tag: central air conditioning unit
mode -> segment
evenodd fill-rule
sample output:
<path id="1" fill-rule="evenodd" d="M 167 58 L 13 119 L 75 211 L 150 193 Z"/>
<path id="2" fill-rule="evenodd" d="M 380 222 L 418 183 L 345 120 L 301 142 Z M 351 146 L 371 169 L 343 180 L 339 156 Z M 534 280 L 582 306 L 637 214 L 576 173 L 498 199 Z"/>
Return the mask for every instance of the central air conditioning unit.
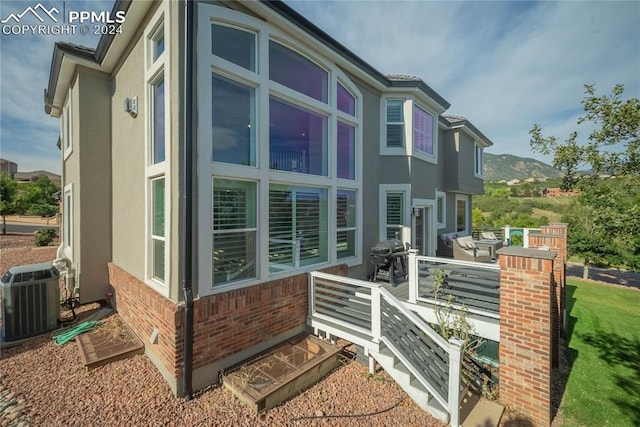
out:
<path id="1" fill-rule="evenodd" d="M 59 271 L 49 263 L 42 263 L 12 267 L 5 273 L 0 281 L 0 289 L 2 300 L 2 325 L 0 333 L 0 341 L 6 342 L 19 340 L 41 334 L 59 328 L 60 302 Z"/>

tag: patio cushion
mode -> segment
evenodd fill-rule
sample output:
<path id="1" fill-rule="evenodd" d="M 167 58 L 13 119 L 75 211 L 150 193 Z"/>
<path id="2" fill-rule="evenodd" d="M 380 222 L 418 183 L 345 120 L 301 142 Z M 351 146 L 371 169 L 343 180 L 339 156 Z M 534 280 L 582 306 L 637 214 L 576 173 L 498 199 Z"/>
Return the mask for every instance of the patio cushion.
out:
<path id="1" fill-rule="evenodd" d="M 471 236 L 466 236 L 462 237 L 458 237 L 456 240 L 459 246 L 466 249 L 474 249 L 475 245 Z"/>
<path id="2" fill-rule="evenodd" d="M 485 240 L 498 240 L 494 232 L 481 232 L 480 235 L 480 239 Z"/>

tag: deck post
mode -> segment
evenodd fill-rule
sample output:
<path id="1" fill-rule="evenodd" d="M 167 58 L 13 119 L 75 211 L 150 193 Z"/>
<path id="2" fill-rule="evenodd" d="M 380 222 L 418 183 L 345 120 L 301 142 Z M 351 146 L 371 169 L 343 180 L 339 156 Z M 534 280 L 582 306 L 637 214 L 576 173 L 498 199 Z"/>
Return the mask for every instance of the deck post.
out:
<path id="1" fill-rule="evenodd" d="M 523 246 L 524 248 L 528 248 L 529 246 L 529 239 L 530 229 L 528 228 L 523 228 Z"/>
<path id="2" fill-rule="evenodd" d="M 368 371 L 370 375 L 375 375 L 375 364 L 376 362 L 373 356 L 369 351 L 368 353 L 368 349 L 365 348 L 365 353 L 367 353 L 368 359 Z"/>
<path id="3" fill-rule="evenodd" d="M 461 365 L 464 341 L 456 338 L 451 338 L 449 341 L 449 371 L 448 410 L 450 414 L 450 425 L 453 427 L 458 427 L 461 421 L 459 408 L 460 404 Z"/>
<path id="4" fill-rule="evenodd" d="M 309 318 L 313 317 L 315 305 L 314 294 L 315 291 L 314 280 L 315 277 L 314 272 L 309 272 L 308 275 L 308 318 Z"/>
<path id="5" fill-rule="evenodd" d="M 381 336 L 381 295 L 379 287 L 371 287 L 371 328 L 372 342 L 379 343 Z"/>
<path id="6" fill-rule="evenodd" d="M 408 251 L 408 271 L 409 289 L 408 302 L 413 303 L 417 303 L 418 295 L 418 287 L 419 283 L 418 276 L 418 269 L 417 250 L 413 249 Z"/>

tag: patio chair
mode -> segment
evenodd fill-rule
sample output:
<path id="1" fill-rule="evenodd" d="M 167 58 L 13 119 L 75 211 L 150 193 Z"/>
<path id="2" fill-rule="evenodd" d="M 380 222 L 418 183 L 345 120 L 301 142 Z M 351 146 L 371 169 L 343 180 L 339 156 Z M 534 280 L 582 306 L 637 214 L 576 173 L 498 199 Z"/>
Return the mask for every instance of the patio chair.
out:
<path id="1" fill-rule="evenodd" d="M 475 244 L 471 236 L 454 238 L 453 251 L 454 259 L 466 261 L 483 262 L 491 262 L 492 258 L 489 250 L 483 249 L 479 249 Z"/>

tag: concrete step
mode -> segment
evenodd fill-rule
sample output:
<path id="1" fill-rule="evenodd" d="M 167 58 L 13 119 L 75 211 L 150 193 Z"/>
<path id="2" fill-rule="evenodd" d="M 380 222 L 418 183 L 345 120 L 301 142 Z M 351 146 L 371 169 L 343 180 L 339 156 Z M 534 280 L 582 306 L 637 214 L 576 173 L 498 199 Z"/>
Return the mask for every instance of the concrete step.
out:
<path id="1" fill-rule="evenodd" d="M 504 409 L 504 407 L 496 402 L 488 400 L 470 392 L 466 392 L 464 397 L 461 403 L 460 420 L 461 418 L 463 427 L 498 427 Z"/>

